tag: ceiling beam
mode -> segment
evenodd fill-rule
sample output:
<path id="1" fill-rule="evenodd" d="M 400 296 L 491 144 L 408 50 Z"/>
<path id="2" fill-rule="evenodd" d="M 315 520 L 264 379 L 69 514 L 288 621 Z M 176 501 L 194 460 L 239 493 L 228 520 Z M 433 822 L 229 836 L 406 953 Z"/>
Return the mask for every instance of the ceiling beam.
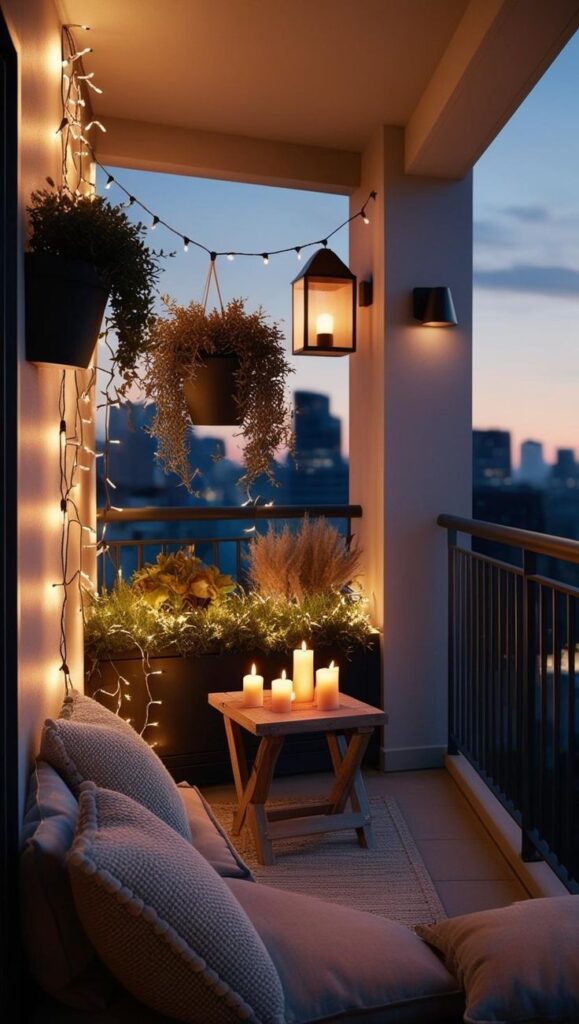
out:
<path id="1" fill-rule="evenodd" d="M 472 0 L 406 127 L 405 142 L 405 164 L 407 174 L 460 178 L 466 174 L 493 140 L 579 26 L 579 0 Z"/>
<path id="2" fill-rule="evenodd" d="M 106 117 L 107 132 L 98 136 L 97 158 L 105 165 L 210 178 L 350 195 L 360 183 L 361 154 L 340 150 L 200 131 L 144 122 Z"/>

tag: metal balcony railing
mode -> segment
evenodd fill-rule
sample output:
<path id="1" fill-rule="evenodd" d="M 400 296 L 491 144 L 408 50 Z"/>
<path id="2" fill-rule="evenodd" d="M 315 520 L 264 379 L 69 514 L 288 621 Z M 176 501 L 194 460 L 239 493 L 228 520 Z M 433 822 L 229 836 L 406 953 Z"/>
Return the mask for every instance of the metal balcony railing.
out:
<path id="1" fill-rule="evenodd" d="M 98 524 L 106 528 L 106 556 L 99 558 L 98 588 L 111 586 L 120 569 L 125 579 L 146 562 L 154 562 L 157 554 L 170 552 L 186 546 L 192 546 L 198 556 L 204 561 L 218 566 L 222 572 L 228 572 L 238 583 L 243 583 L 245 575 L 245 556 L 252 539 L 259 530 L 267 529 L 270 522 L 282 520 L 288 523 L 308 517 L 313 518 L 326 517 L 343 533 L 349 545 L 352 535 L 352 520 L 362 517 L 361 505 L 328 505 L 300 506 L 296 505 L 252 506 L 195 507 L 148 507 L 100 510 L 97 515 Z M 167 524 L 173 524 L 170 532 L 166 528 Z M 122 535 L 114 537 L 114 529 Z"/>
<path id="2" fill-rule="evenodd" d="M 447 529 L 449 586 L 449 754 L 463 753 L 522 828 L 522 857 L 528 860 L 544 858 L 572 892 L 579 892 L 579 727 L 577 691 L 577 637 L 579 586 L 554 578 L 579 562 L 579 542 L 448 515 L 440 515 L 438 524 Z M 519 565 L 495 556 L 492 545 L 510 554 L 519 553 Z M 482 551 L 459 545 L 459 535 L 470 535 Z"/>

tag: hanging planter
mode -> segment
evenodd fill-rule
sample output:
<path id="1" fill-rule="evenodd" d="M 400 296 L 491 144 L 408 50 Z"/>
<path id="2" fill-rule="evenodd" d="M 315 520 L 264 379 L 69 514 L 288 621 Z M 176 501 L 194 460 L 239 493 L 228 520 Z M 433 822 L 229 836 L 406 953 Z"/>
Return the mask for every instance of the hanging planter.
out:
<path id="1" fill-rule="evenodd" d="M 207 313 L 204 304 L 194 302 L 185 307 L 165 296 L 166 315 L 152 320 L 147 356 L 146 394 L 156 407 L 151 432 L 157 440 L 159 462 L 166 472 L 176 473 L 190 492 L 195 469 L 189 463 L 191 427 L 197 425 L 238 425 L 242 440 L 245 472 L 241 480 L 247 485 L 263 473 L 273 480 L 272 466 L 277 450 L 292 445 L 291 416 L 286 394 L 286 379 L 292 370 L 287 360 L 281 331 L 277 325 L 269 322 L 262 310 L 247 314 L 243 300 L 235 300 L 220 309 Z"/>
<path id="2" fill-rule="evenodd" d="M 236 382 L 240 367 L 240 358 L 234 354 L 219 355 L 205 352 L 199 354 L 199 362 L 194 379 L 186 379 L 183 383 L 184 396 L 191 422 L 197 425 L 210 426 L 241 426 L 240 408 L 236 398 Z"/>
<path id="3" fill-rule="evenodd" d="M 46 254 L 27 253 L 25 257 L 26 317 L 26 359 L 41 365 L 63 365 L 86 369 L 90 363 L 100 330 L 109 294 L 109 290 L 94 267 L 89 263 Z"/>
<path id="4" fill-rule="evenodd" d="M 66 189 L 53 188 L 34 192 L 28 211 L 31 226 L 30 251 L 26 256 L 26 353 L 28 359 L 40 364 L 54 364 L 87 368 L 101 327 L 107 301 L 110 297 L 109 325 L 117 337 L 116 361 L 119 369 L 128 383 L 134 378 L 136 363 L 145 346 L 146 330 L 154 299 L 154 286 L 159 274 L 159 254 L 151 253 L 143 241 L 146 229 L 129 221 L 124 211 L 98 196 L 76 196 Z"/>

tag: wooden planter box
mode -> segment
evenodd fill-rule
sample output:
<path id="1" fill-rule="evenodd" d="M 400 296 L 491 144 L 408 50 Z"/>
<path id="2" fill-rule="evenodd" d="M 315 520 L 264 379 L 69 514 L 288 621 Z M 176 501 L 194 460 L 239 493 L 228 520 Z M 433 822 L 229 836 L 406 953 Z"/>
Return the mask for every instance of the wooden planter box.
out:
<path id="1" fill-rule="evenodd" d="M 222 716 L 208 705 L 207 696 L 210 692 L 241 690 L 243 675 L 250 671 L 251 662 L 255 659 L 268 685 L 284 666 L 291 671 L 292 654 L 286 655 L 260 656 L 253 659 L 245 655 L 225 654 L 194 657 L 155 657 L 150 659 L 151 670 L 163 673 L 151 676 L 149 682 L 153 699 L 162 700 L 162 704 L 152 706 L 151 720 L 160 723 L 147 731 L 147 740 L 156 739 L 156 750 L 176 781 L 186 780 L 199 785 L 230 781 L 231 775 Z M 116 700 L 97 691 L 102 689 L 113 692 L 117 686 L 118 672 L 130 682 L 130 702 L 122 701 L 122 715 L 132 718 L 136 728 L 140 729 L 144 720 L 146 695 L 140 656 L 129 654 L 111 662 L 98 662 L 91 674 L 87 673 L 86 694 L 97 697 L 107 708 L 116 709 Z M 342 653 L 326 648 L 316 653 L 315 667 L 327 666 L 332 658 L 340 665 L 340 688 L 344 692 L 374 706 L 381 706 L 379 636 L 375 635 L 369 648 L 359 648 L 348 661 Z M 315 734 L 288 738 L 278 764 L 278 774 L 286 774 L 331 770 L 331 764 L 323 735 Z M 367 763 L 378 764 L 380 738 L 377 730 L 368 749 Z M 251 740 L 248 736 L 248 751 L 252 757 Z"/>

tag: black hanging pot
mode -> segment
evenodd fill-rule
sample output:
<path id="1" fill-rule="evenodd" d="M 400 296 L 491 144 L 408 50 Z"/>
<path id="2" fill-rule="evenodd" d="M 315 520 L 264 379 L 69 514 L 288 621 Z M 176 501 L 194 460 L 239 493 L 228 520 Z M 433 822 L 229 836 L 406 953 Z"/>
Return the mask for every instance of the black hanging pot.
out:
<path id="1" fill-rule="evenodd" d="M 92 264 L 49 254 L 27 253 L 25 257 L 26 285 L 26 359 L 40 365 L 57 365 L 84 368 L 89 366 L 100 330 L 109 294 L 109 290 Z"/>
<path id="2" fill-rule="evenodd" d="M 194 380 L 184 381 L 184 393 L 190 417 L 194 425 L 205 426 L 237 426 L 241 423 L 239 407 L 234 397 L 237 389 L 236 375 L 240 366 L 239 357 L 233 354 L 221 355 L 202 353 L 200 357 L 203 363 L 198 367 Z"/>

